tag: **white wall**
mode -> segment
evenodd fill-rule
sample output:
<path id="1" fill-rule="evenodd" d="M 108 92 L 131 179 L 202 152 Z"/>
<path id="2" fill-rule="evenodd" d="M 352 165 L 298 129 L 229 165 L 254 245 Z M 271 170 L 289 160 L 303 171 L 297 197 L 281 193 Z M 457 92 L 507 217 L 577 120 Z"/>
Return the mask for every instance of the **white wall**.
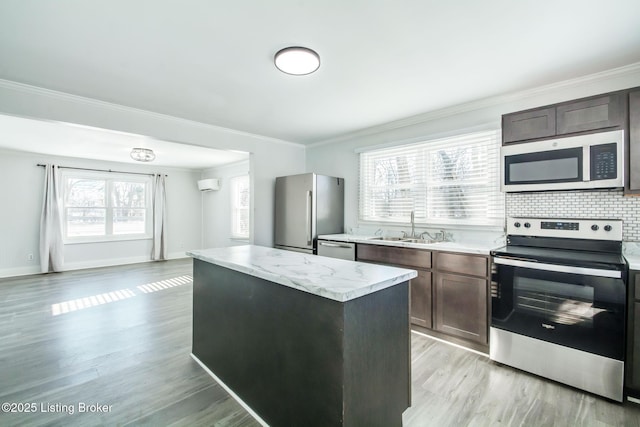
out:
<path id="1" fill-rule="evenodd" d="M 173 117 L 33 87 L 6 81 L 0 81 L 0 113 L 79 124 L 149 136 L 170 141 L 220 149 L 238 150 L 252 153 L 250 164 L 252 184 L 252 242 L 259 245 L 273 246 L 273 226 L 275 177 L 305 172 L 305 150 L 304 146 Z"/>
<path id="2" fill-rule="evenodd" d="M 421 141 L 483 129 L 500 129 L 502 114 L 632 87 L 640 86 L 640 63 L 631 66 L 596 75 L 505 96 L 482 100 L 441 110 L 358 132 L 347 136 L 311 146 L 307 149 L 306 158 L 307 170 L 321 174 L 345 177 L 345 229 L 367 226 L 358 222 L 358 200 L 359 164 L 356 149 Z"/>
<path id="3" fill-rule="evenodd" d="M 196 184 L 201 172 L 180 169 L 84 160 L 75 158 L 55 157 L 16 151 L 0 150 L 0 198 L 2 205 L 0 212 L 0 277 L 39 273 L 39 235 L 43 188 L 44 168 L 38 167 L 37 163 L 55 163 L 63 166 L 117 170 L 121 171 L 150 173 L 159 172 L 167 174 L 167 235 L 169 258 L 184 257 L 185 250 L 201 248 L 201 197 Z M 86 243 L 65 245 L 65 270 L 140 262 L 150 260 L 151 239 L 116 242 Z M 33 260 L 27 260 L 28 254 L 33 254 Z"/>
<path id="4" fill-rule="evenodd" d="M 203 209 L 203 247 L 207 248 L 212 247 L 222 247 L 246 244 L 246 241 L 231 238 L 231 191 L 229 183 L 231 178 L 249 173 L 249 160 L 242 162 L 215 168 L 208 169 L 202 173 L 202 178 L 218 178 L 220 181 L 220 189 L 216 191 L 211 191 L 202 193 Z"/>

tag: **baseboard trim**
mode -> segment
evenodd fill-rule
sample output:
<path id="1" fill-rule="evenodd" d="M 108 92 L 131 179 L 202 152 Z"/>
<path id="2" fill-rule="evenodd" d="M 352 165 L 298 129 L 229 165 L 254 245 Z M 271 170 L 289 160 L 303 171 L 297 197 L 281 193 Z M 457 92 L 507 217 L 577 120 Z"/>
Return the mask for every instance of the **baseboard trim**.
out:
<path id="1" fill-rule="evenodd" d="M 640 404 L 640 399 L 631 396 L 627 396 L 627 401 L 637 404 Z"/>
<path id="2" fill-rule="evenodd" d="M 487 358 L 489 357 L 489 354 L 480 351 L 475 349 L 471 348 L 440 338 L 425 333 L 414 329 L 410 330 L 414 334 L 422 336 L 454 347 L 474 353 Z"/>
<path id="3" fill-rule="evenodd" d="M 258 423 L 265 427 L 269 427 L 269 425 L 258 415 L 238 396 L 219 378 L 205 365 L 192 353 L 190 355 L 204 370 L 208 374 L 226 391 L 230 394 L 232 398 L 238 402 Z"/>
<path id="4" fill-rule="evenodd" d="M 63 267 L 63 271 L 71 271 L 95 268 L 110 267 L 133 264 L 143 263 L 152 261 L 149 256 L 140 256 L 136 257 L 118 258 L 67 263 Z M 4 269 L 0 269 L 0 278 L 6 278 L 41 274 L 40 267 L 38 266 L 30 266 L 28 267 L 21 267 Z M 167 260 L 190 258 L 188 257 L 185 252 L 174 252 L 169 254 Z"/>
<path id="5" fill-rule="evenodd" d="M 24 276 L 32 275 L 40 273 L 40 266 L 30 266 L 28 267 L 20 267 L 14 268 L 0 269 L 0 278 L 4 278 Z"/>

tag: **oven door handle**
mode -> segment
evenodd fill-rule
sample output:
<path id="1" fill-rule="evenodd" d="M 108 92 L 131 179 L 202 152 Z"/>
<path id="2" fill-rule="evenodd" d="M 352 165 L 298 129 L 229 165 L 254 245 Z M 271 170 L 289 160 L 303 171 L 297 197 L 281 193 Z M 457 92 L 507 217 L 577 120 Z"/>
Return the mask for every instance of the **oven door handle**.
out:
<path id="1" fill-rule="evenodd" d="M 542 263 L 517 259 L 494 257 L 494 263 L 502 265 L 526 268 L 538 270 L 576 274 L 591 276 L 613 278 L 622 278 L 622 272 L 614 270 L 597 269 L 573 266 L 549 264 Z"/>

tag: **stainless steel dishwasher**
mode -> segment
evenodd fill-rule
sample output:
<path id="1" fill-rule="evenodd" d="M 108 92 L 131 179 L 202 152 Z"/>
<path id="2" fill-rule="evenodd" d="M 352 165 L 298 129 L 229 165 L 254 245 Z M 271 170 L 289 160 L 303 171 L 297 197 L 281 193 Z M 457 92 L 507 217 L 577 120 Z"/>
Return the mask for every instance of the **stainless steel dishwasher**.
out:
<path id="1" fill-rule="evenodd" d="M 317 251 L 317 255 L 348 260 L 355 261 L 355 255 L 356 247 L 355 243 L 340 242 L 323 240 L 318 240 Z"/>

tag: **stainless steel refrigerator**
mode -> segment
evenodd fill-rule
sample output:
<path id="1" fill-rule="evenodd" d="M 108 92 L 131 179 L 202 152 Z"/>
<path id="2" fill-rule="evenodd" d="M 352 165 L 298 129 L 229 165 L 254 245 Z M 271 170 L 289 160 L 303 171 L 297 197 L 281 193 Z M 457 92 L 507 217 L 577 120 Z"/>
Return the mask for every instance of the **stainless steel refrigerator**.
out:
<path id="1" fill-rule="evenodd" d="M 276 178 L 275 197 L 275 248 L 317 254 L 317 235 L 343 233 L 344 228 L 344 179 L 310 173 Z"/>

